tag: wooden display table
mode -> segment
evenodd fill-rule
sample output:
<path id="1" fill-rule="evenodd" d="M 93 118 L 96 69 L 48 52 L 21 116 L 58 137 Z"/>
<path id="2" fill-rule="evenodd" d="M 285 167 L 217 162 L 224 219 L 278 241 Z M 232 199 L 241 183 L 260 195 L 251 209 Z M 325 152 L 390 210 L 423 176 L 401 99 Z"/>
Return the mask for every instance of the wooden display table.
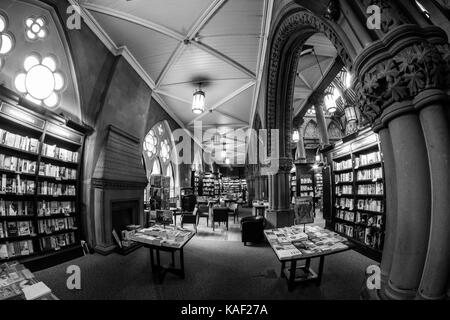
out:
<path id="1" fill-rule="evenodd" d="M 183 279 L 185 278 L 184 255 L 183 248 L 193 237 L 195 233 L 191 231 L 177 227 L 168 226 L 166 227 L 157 225 L 147 229 L 142 229 L 129 239 L 133 241 L 141 243 L 150 250 L 150 259 L 152 271 L 154 278 L 158 280 L 159 284 L 163 282 L 165 275 L 169 272 L 174 274 Z M 161 266 L 160 251 L 171 253 L 171 264 L 168 266 Z M 181 232 L 187 235 L 182 240 L 176 241 L 169 239 L 175 236 L 177 232 Z M 175 252 L 179 250 L 180 262 L 180 268 L 175 268 Z M 155 261 L 155 253 L 156 255 L 156 264 Z M 151 232 L 152 229 L 156 232 Z"/>
<path id="2" fill-rule="evenodd" d="M 295 288 L 297 284 L 307 281 L 314 281 L 320 286 L 323 273 L 324 263 L 326 256 L 350 250 L 355 246 L 336 233 L 317 226 L 307 226 L 303 232 L 304 226 L 295 226 L 292 227 L 268 230 L 263 231 L 265 235 L 281 264 L 281 269 L 280 276 L 287 279 L 288 286 L 288 290 L 291 291 Z M 320 258 L 318 272 L 313 271 L 310 266 L 311 262 L 315 258 Z M 304 265 L 298 266 L 297 261 L 305 260 Z M 287 262 L 289 262 L 289 268 L 285 267 Z"/>

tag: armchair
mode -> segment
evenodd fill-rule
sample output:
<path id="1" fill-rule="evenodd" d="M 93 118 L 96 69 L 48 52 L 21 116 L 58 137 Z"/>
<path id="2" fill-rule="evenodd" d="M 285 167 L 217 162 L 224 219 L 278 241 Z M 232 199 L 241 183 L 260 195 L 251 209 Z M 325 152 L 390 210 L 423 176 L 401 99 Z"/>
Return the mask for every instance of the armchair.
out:
<path id="1" fill-rule="evenodd" d="M 265 221 L 264 217 L 260 216 L 255 217 L 251 216 L 249 217 L 245 217 L 241 219 L 241 228 L 242 242 L 244 242 L 244 246 L 246 246 L 246 243 L 249 242 L 255 243 L 262 242 L 264 238 L 264 234 L 263 232 L 265 225 Z"/>
<path id="2" fill-rule="evenodd" d="M 226 223 L 227 231 L 228 229 L 228 208 L 226 207 L 215 207 L 217 208 L 213 208 L 213 219 L 212 224 L 213 222 L 213 232 L 215 229 L 215 223 L 218 222 L 219 222 L 219 227 L 221 222 L 225 222 Z"/>

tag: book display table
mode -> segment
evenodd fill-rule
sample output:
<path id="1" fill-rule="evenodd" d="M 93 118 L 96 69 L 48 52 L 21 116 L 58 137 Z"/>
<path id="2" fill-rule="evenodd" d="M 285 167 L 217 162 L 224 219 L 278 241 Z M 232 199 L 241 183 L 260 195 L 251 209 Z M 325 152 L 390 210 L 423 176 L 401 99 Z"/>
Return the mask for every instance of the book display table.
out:
<path id="1" fill-rule="evenodd" d="M 297 284 L 307 281 L 315 281 L 317 285 L 321 284 L 325 258 L 326 256 L 346 251 L 352 249 L 354 245 L 336 233 L 317 226 L 302 226 L 298 225 L 297 226 L 267 230 L 263 232 L 281 264 L 281 277 L 286 278 L 289 291 L 293 290 Z M 310 266 L 311 262 L 315 258 L 320 258 L 318 272 L 313 271 Z M 298 266 L 297 261 L 305 261 L 304 265 Z M 288 261 L 289 267 L 285 267 Z"/>
<path id="2" fill-rule="evenodd" d="M 166 273 L 169 272 L 174 274 L 184 279 L 185 275 L 184 260 L 184 254 L 183 249 L 186 244 L 192 239 L 195 234 L 194 232 L 173 226 L 156 225 L 152 227 L 140 230 L 130 238 L 133 241 L 141 243 L 150 250 L 150 259 L 153 276 L 161 283 L 162 283 Z M 171 253 L 171 264 L 168 266 L 161 265 L 160 251 Z M 180 264 L 179 268 L 175 268 L 175 252 L 179 250 Z M 155 253 L 156 255 L 156 263 L 155 260 Z"/>
<path id="3" fill-rule="evenodd" d="M 16 261 L 10 261 L 0 264 L 0 300 L 59 300 L 44 283 L 35 278 L 34 274 L 22 264 L 21 264 Z"/>

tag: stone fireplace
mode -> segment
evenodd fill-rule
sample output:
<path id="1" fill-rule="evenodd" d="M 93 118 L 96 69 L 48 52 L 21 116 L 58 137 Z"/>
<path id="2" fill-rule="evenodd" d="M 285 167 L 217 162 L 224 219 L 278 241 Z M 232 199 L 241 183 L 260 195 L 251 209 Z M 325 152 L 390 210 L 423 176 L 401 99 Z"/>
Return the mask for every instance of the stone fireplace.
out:
<path id="1" fill-rule="evenodd" d="M 129 224 L 144 224 L 144 189 L 148 182 L 142 160 L 140 141 L 138 138 L 133 136 L 114 126 L 109 125 L 106 141 L 102 150 L 92 179 L 94 208 L 95 240 L 95 244 L 94 248 L 96 252 L 106 255 L 115 250 L 116 244 L 112 235 L 112 231 L 114 227 L 119 235 L 123 227 Z"/>

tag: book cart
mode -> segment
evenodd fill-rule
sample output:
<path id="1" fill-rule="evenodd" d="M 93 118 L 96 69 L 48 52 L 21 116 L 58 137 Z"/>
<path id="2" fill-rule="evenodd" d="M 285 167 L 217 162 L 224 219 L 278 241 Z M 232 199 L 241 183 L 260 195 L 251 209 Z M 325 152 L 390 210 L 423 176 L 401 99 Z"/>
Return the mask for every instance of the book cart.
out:
<path id="1" fill-rule="evenodd" d="M 332 215 L 334 231 L 346 237 L 356 245 L 355 250 L 375 260 L 380 261 L 383 247 L 385 224 L 385 198 L 384 171 L 383 162 L 378 135 L 368 130 L 359 134 L 354 140 L 337 145 L 331 154 L 332 160 L 332 174 L 331 172 L 333 213 Z"/>
<path id="2" fill-rule="evenodd" d="M 80 243 L 81 221 L 80 213 L 81 167 L 85 135 L 84 127 L 73 123 L 47 110 L 41 110 L 34 105 L 29 107 L 27 102 L 22 102 L 4 88 L 0 86 L 0 248 L 0 262 L 16 260 L 26 264 L 31 270 L 40 269 L 83 254 Z"/>

